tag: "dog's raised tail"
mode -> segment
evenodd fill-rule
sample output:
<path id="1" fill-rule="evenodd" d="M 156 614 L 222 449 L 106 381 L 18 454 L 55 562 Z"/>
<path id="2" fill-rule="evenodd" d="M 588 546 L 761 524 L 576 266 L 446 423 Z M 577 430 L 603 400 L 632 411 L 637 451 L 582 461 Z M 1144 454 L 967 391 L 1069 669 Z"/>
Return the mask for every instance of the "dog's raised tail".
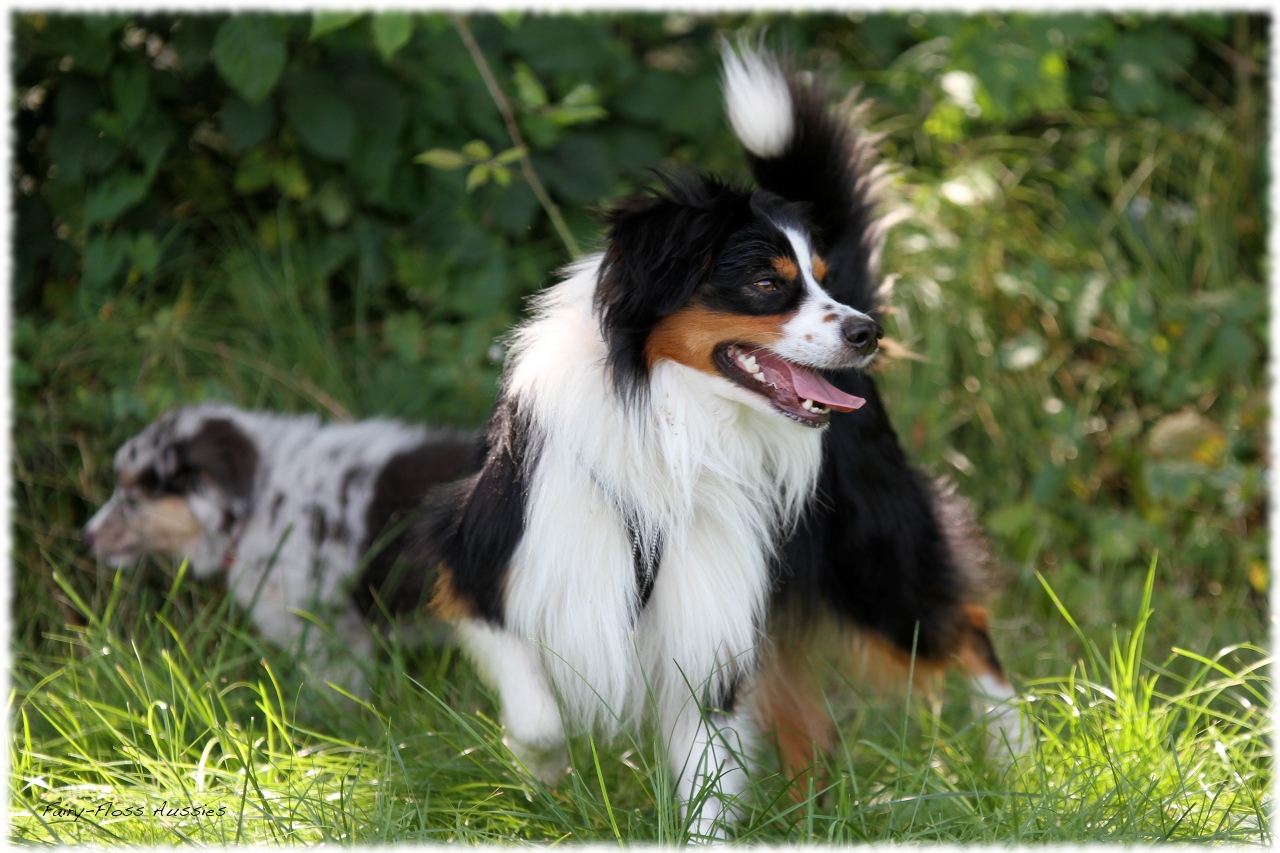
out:
<path id="1" fill-rule="evenodd" d="M 809 205 L 829 270 L 824 284 L 833 297 L 867 314 L 879 311 L 879 256 L 883 241 L 882 222 L 876 212 L 876 172 L 873 146 L 858 124 L 856 112 L 834 110 L 823 87 L 787 71 L 772 53 L 751 47 L 744 38 L 733 45 L 726 39 L 721 42 L 726 113 L 733 129 L 746 150 L 752 173 L 761 188 Z"/>

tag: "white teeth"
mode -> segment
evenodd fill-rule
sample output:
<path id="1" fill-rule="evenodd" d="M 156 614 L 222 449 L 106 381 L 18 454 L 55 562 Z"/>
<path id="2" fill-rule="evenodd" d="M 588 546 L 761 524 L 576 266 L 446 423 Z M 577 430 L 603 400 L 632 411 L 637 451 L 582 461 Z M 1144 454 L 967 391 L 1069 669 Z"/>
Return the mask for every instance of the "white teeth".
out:
<path id="1" fill-rule="evenodd" d="M 756 380 L 762 383 L 766 381 L 765 374 L 764 376 L 763 371 L 757 371 L 752 374 Z"/>
<path id="2" fill-rule="evenodd" d="M 758 365 L 754 356 L 745 356 L 739 353 L 737 356 L 737 361 L 743 368 L 747 372 L 754 375 L 760 374 L 762 370 Z"/>
<path id="3" fill-rule="evenodd" d="M 813 402 L 808 399 L 804 399 L 801 404 L 803 408 L 807 410 L 812 411 L 813 407 Z"/>
<path id="4" fill-rule="evenodd" d="M 821 415 L 827 413 L 829 410 L 824 406 L 809 399 L 804 399 L 801 404 L 802 408 L 815 414 Z"/>

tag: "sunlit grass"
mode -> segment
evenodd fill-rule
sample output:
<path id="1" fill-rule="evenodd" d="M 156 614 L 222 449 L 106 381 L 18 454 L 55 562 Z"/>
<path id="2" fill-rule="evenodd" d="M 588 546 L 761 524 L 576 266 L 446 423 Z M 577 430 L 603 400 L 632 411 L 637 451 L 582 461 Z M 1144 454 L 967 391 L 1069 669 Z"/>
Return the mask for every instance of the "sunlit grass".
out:
<path id="1" fill-rule="evenodd" d="M 372 701 L 366 705 L 300 684 L 293 662 L 270 663 L 219 597 L 210 597 L 187 625 L 176 625 L 164 608 L 130 626 L 119 614 L 132 582 L 117 574 L 107 605 L 97 617 L 64 586 L 85 623 L 52 640 L 48 658 L 19 652 L 10 712 L 13 720 L 11 838 L 28 843 L 159 844 L 300 844 L 409 840 L 678 841 L 683 836 L 658 747 L 651 738 L 632 735 L 614 744 L 579 738 L 572 745 L 575 771 L 549 791 L 519 775 L 502 743 L 492 704 L 449 649 L 432 649 L 413 661 L 394 639 L 388 644 Z M 956 690 L 940 714 L 920 703 L 843 708 L 842 747 L 824 764 L 828 786 L 797 803 L 776 775 L 759 774 L 739 836 L 751 841 L 1159 841 L 1168 839 L 1269 842 L 1268 658 L 1260 649 L 1241 645 L 1207 657 L 1184 650 L 1172 652 L 1192 664 L 1192 675 L 1175 675 L 1144 657 L 1155 564 L 1131 629 L 1117 628 L 1105 650 L 1080 633 L 1080 661 L 1068 672 L 1028 683 L 1026 709 L 1039 735 L 1035 750 L 1012 765 L 985 757 L 983 733 Z"/>

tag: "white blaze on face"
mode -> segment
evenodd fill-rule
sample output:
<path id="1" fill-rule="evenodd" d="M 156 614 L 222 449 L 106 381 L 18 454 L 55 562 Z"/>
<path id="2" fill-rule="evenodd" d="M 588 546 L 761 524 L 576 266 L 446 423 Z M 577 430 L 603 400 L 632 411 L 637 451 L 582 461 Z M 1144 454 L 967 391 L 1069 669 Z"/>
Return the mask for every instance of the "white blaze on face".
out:
<path id="1" fill-rule="evenodd" d="M 855 359 L 843 336 L 842 326 L 849 319 L 871 319 L 868 315 L 836 301 L 815 280 L 812 265 L 813 250 L 806 235 L 792 227 L 782 227 L 782 231 L 787 237 L 796 255 L 805 292 L 794 317 L 783 326 L 783 339 L 769 348 L 782 357 L 810 367 L 836 369 L 852 367 L 864 367 L 871 359 Z"/>

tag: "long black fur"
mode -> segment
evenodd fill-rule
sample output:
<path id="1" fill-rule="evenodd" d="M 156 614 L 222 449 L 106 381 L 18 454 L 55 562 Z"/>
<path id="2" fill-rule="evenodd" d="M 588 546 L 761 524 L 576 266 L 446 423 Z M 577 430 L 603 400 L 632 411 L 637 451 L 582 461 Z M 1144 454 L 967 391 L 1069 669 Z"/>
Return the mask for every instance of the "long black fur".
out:
<path id="1" fill-rule="evenodd" d="M 863 132 L 831 109 L 827 93 L 821 85 L 806 86 L 789 79 L 796 131 L 788 148 L 777 157 L 767 159 L 748 154 L 748 162 L 759 186 L 793 201 L 805 202 L 829 271 L 822 285 L 837 300 L 879 319 L 877 270 L 879 231 L 871 170 L 875 156 Z"/>
<path id="2" fill-rule="evenodd" d="M 492 417 L 482 433 L 477 449 L 478 467 L 468 477 L 433 491 L 427 498 L 425 516 L 415 532 L 417 561 L 431 567 L 441 566 L 448 571 L 454 593 L 476 609 L 476 615 L 500 627 L 503 623 L 500 593 L 509 561 L 523 534 L 528 485 L 527 468 L 538 453 L 528 415 L 519 411 L 513 400 L 500 394 Z"/>
<path id="3" fill-rule="evenodd" d="M 379 473 L 374 485 L 374 493 L 366 512 L 366 538 L 359 546 L 359 552 L 366 555 L 363 571 L 352 593 L 354 601 L 362 613 L 371 613 L 379 601 L 392 613 L 408 612 L 426 603 L 433 574 L 416 570 L 401 558 L 406 546 L 410 516 L 420 509 L 421 502 L 432 485 L 454 481 L 468 471 L 474 442 L 463 436 L 431 438 L 418 446 L 391 457 Z"/>
<path id="4" fill-rule="evenodd" d="M 951 549 L 938 507 L 936 487 L 908 462 L 872 377 L 859 370 L 823 371 L 835 387 L 866 399 L 865 406 L 851 413 L 834 412 L 824 442 L 823 470 L 816 493 L 793 537 L 784 547 L 777 607 L 802 612 L 820 602 L 838 617 L 879 634 L 904 651 L 935 659 L 946 654 L 962 615 L 962 604 L 974 601 L 976 578 Z M 878 221 L 872 189 L 872 150 L 859 129 L 831 110 L 825 91 L 790 82 L 796 132 L 788 148 L 775 158 L 748 157 L 754 176 L 762 188 L 806 204 L 829 271 L 823 285 L 833 297 L 875 317 L 884 308 L 878 302 Z"/>
<path id="5" fill-rule="evenodd" d="M 713 259 L 729 236 L 749 222 L 751 217 L 750 193 L 703 174 L 679 176 L 658 172 L 662 186 L 623 200 L 605 213 L 606 247 L 595 300 L 608 347 L 608 363 L 618 395 L 625 400 L 635 400 L 647 388 L 648 370 L 644 353 L 646 339 L 658 322 L 684 305 L 709 270 Z"/>

